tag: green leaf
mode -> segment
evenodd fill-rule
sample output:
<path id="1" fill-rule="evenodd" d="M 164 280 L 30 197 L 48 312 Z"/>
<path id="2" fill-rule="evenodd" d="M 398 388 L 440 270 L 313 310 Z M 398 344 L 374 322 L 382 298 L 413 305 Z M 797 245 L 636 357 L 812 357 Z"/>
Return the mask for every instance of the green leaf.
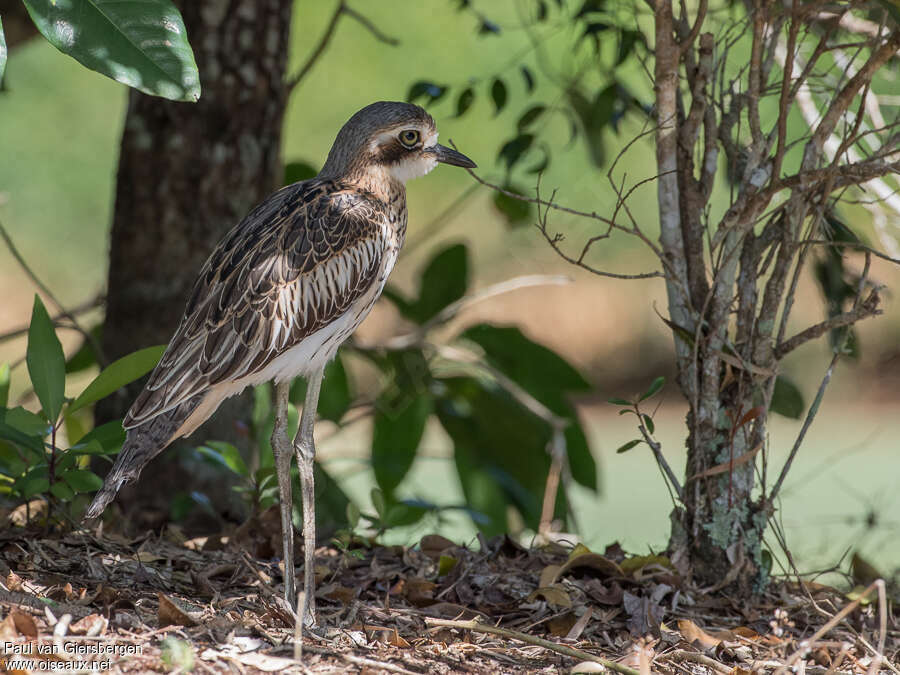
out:
<path id="1" fill-rule="evenodd" d="M 519 162 L 524 155 L 531 147 L 535 139 L 534 134 L 520 134 L 505 143 L 501 148 L 498 154 L 498 160 L 502 159 L 506 163 L 507 170 L 511 170 L 513 166 Z"/>
<path id="2" fill-rule="evenodd" d="M 528 67 L 523 65 L 520 69 L 524 80 L 527 92 L 530 93 L 534 90 L 535 85 L 535 81 L 533 75 Z"/>
<path id="3" fill-rule="evenodd" d="M 463 244 L 454 244 L 443 249 L 433 256 L 422 273 L 418 299 L 408 307 L 407 317 L 422 323 L 433 317 L 448 305 L 462 297 L 468 288 L 469 268 L 467 247 Z"/>
<path id="4" fill-rule="evenodd" d="M 232 444 L 222 441 L 207 441 L 205 445 L 197 448 L 201 454 L 221 464 L 240 476 L 249 477 L 250 473 L 238 449 Z"/>
<path id="5" fill-rule="evenodd" d="M 45 474 L 44 476 L 34 476 L 26 479 L 21 483 L 20 491 L 23 498 L 28 499 L 39 494 L 46 493 L 49 489 L 49 481 Z"/>
<path id="6" fill-rule="evenodd" d="M 555 352 L 525 336 L 518 327 L 479 324 L 466 330 L 460 337 L 476 343 L 483 349 L 488 362 L 503 372 L 541 401 L 541 394 L 549 387 L 560 391 L 585 392 L 590 390 L 591 386 L 577 370 Z"/>
<path id="7" fill-rule="evenodd" d="M 103 486 L 103 480 L 91 471 L 87 470 L 74 469 L 65 472 L 61 477 L 74 491 L 79 493 L 97 491 Z"/>
<path id="8" fill-rule="evenodd" d="M 403 396 L 398 400 L 390 400 L 380 397 L 376 404 L 372 444 L 372 463 L 376 481 L 383 493 L 389 497 L 407 474 L 412 465 L 423 434 L 426 422 L 432 411 L 431 398 L 423 393 L 412 397 Z"/>
<path id="9" fill-rule="evenodd" d="M 49 489 L 50 493 L 62 501 L 67 502 L 73 499 L 76 493 L 63 481 L 56 481 Z"/>
<path id="10" fill-rule="evenodd" d="M 0 411 L 0 417 L 7 424 L 27 435 L 43 438 L 49 434 L 51 430 L 51 425 L 42 417 L 20 406 L 15 408 Z"/>
<path id="11" fill-rule="evenodd" d="M 623 398 L 616 397 L 608 399 L 608 403 L 615 405 L 631 406 L 635 404 L 633 402 Z"/>
<path id="12" fill-rule="evenodd" d="M 318 170 L 308 162 L 302 161 L 293 161 L 284 165 L 283 185 L 288 185 L 313 178 L 318 174 Z"/>
<path id="13" fill-rule="evenodd" d="M 470 377 L 440 379 L 442 395 L 436 400 L 436 412 L 441 423 L 453 442 L 456 467 L 468 505 L 475 511 L 485 516 L 484 521 L 475 523 L 488 535 L 503 533 L 507 530 L 506 515 L 507 506 L 512 505 L 520 512 L 527 526 L 536 529 L 539 523 L 546 477 L 550 467 L 550 458 L 545 450 L 553 432 L 545 422 L 523 407 L 505 391 L 495 386 Z M 561 515 L 565 513 L 564 496 L 560 490 L 554 511 Z"/>
<path id="14" fill-rule="evenodd" d="M 0 417 L 0 439 L 4 439 L 10 441 L 23 448 L 29 449 L 38 456 L 43 456 L 44 450 L 44 446 L 42 436 L 26 434 L 12 426 L 8 424 Z"/>
<path id="15" fill-rule="evenodd" d="M 460 336 L 476 343 L 484 350 L 487 361 L 522 387 L 555 414 L 569 421 L 565 433 L 566 445 L 573 477 L 582 485 L 595 490 L 597 486 L 597 468 L 579 418 L 574 408 L 567 398 L 567 392 L 585 392 L 590 390 L 590 384 L 567 361 L 551 350 L 529 339 L 516 327 L 503 327 L 486 324 L 479 324 L 468 329 Z"/>
<path id="16" fill-rule="evenodd" d="M 654 379 L 647 391 L 639 397 L 639 401 L 643 401 L 653 396 L 664 386 L 665 382 L 665 376 L 659 376 Z"/>
<path id="17" fill-rule="evenodd" d="M 779 375 L 776 378 L 770 409 L 773 412 L 792 419 L 799 419 L 802 415 L 805 408 L 805 405 L 802 393 L 794 383 L 786 377 Z"/>
<path id="18" fill-rule="evenodd" d="M 23 0 L 36 27 L 52 45 L 89 68 L 148 94 L 181 101 L 195 101 L 199 99 L 201 90 L 197 68 L 181 15 L 170 0 Z"/>
<path id="19" fill-rule="evenodd" d="M 532 204 L 528 202 L 511 197 L 499 191 L 495 191 L 493 197 L 493 203 L 495 207 L 504 217 L 508 226 L 512 227 L 516 227 L 527 224 L 532 221 Z M 525 197 L 524 191 L 510 184 L 505 184 L 502 189 Z"/>
<path id="20" fill-rule="evenodd" d="M 525 131 L 533 123 L 546 111 L 546 106 L 542 104 L 536 104 L 527 109 L 520 117 L 517 123 L 517 128 L 520 133 Z"/>
<path id="21" fill-rule="evenodd" d="M 0 19 L 0 89 L 2 87 L 8 55 L 8 51 L 2 24 L 2 19 Z"/>
<path id="22" fill-rule="evenodd" d="M 35 392 L 42 406 L 44 414 L 53 425 L 58 418 L 64 401 L 65 375 L 65 359 L 61 345 L 55 333 L 53 324 L 39 296 L 35 295 L 32 317 L 29 329 L 26 359 L 28 369 Z"/>
<path id="23" fill-rule="evenodd" d="M 339 423 L 342 418 L 352 403 L 352 396 L 349 379 L 340 352 L 335 359 L 326 366 L 318 406 L 318 417 Z"/>
<path id="24" fill-rule="evenodd" d="M 470 87 L 469 87 L 462 91 L 457 99 L 456 108 L 456 116 L 459 117 L 463 116 L 469 109 L 473 103 L 475 98 L 475 91 Z"/>
<path id="25" fill-rule="evenodd" d="M 418 81 L 412 84 L 407 94 L 406 100 L 410 102 L 415 102 L 420 99 L 426 98 L 425 105 L 435 102 L 442 98 L 448 90 L 448 87 L 444 85 L 438 85 L 432 82 L 426 81 Z"/>
<path id="26" fill-rule="evenodd" d="M 127 355 L 113 362 L 96 377 L 75 400 L 70 406 L 69 413 L 91 404 L 105 397 L 133 381 L 138 379 L 153 369 L 158 362 L 165 350 L 165 345 L 160 345 L 143 349 Z"/>
<path id="27" fill-rule="evenodd" d="M 619 454 L 623 453 L 631 449 L 644 441 L 640 439 L 634 439 L 630 441 L 617 448 L 616 453 Z"/>
<path id="28" fill-rule="evenodd" d="M 580 90 L 574 89 L 568 92 L 570 104 L 578 117 L 585 135 L 591 160 L 599 168 L 604 166 L 606 157 L 603 133 L 604 129 L 612 120 L 618 98 L 617 85 L 611 84 L 598 92 L 593 101 L 589 101 Z"/>
<path id="29" fill-rule="evenodd" d="M 651 435 L 655 433 L 655 425 L 652 418 L 646 414 L 642 414 L 642 418 L 644 425 L 649 433 Z"/>
<path id="30" fill-rule="evenodd" d="M 505 106 L 508 99 L 508 95 L 507 88 L 503 80 L 499 78 L 494 78 L 491 88 L 491 96 L 495 110 L 495 115 L 499 114 Z"/>
<path id="31" fill-rule="evenodd" d="M 8 399 L 10 384 L 10 364 L 5 362 L 0 365 L 0 407 L 5 407 L 8 403 Z"/>
<path id="32" fill-rule="evenodd" d="M 120 420 L 114 420 L 94 428 L 82 437 L 76 445 L 69 449 L 80 454 L 116 454 L 120 449 L 126 438 L 126 433 Z M 96 453 L 92 447 L 96 443 L 102 449 L 101 453 Z"/>
<path id="33" fill-rule="evenodd" d="M 386 511 L 386 504 L 384 494 L 379 488 L 375 487 L 370 491 L 370 497 L 376 512 L 380 518 L 383 518 Z"/>

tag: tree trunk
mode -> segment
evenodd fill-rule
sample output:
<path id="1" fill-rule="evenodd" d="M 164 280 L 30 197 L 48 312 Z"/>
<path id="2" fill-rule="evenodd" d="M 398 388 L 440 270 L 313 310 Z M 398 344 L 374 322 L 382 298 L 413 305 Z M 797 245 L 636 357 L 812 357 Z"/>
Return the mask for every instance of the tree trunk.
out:
<path id="1" fill-rule="evenodd" d="M 106 318 L 102 341 L 106 356 L 112 360 L 140 348 L 168 342 L 177 326 L 198 271 L 220 238 L 280 183 L 281 165 L 279 156 L 284 109 L 289 91 L 285 81 L 292 0 L 204 0 L 180 4 L 201 77 L 202 95 L 197 104 L 177 103 L 131 91 L 121 146 L 111 239 Z M 161 484 L 204 492 L 220 507 L 229 496 L 219 477 L 187 474 L 165 455 L 146 468 L 140 482 L 120 495 L 119 504 L 146 506 L 148 502 L 167 512 L 172 490 L 158 490 Z M 249 399 L 246 395 L 233 400 L 190 440 L 195 444 L 210 437 L 240 443 L 249 415 Z M 136 383 L 123 395 L 107 398 L 97 416 L 106 421 L 123 415 L 143 383 Z"/>

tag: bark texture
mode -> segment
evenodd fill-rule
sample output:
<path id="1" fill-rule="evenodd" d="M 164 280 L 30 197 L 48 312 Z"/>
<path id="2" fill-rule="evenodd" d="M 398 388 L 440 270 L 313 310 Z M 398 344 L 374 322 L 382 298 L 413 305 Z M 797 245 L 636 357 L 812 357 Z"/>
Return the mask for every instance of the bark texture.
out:
<path id="1" fill-rule="evenodd" d="M 175 330 L 199 269 L 223 234 L 278 185 L 281 173 L 280 150 L 283 115 L 289 89 L 285 79 L 292 0 L 206 0 L 180 3 L 200 74 L 203 94 L 197 104 L 177 103 L 131 91 L 121 146 L 111 238 L 106 320 L 102 342 L 107 358 L 114 359 L 145 346 L 167 343 Z M 122 505 L 152 503 L 166 510 L 173 489 L 159 490 L 162 485 L 206 492 L 217 502 L 228 498 L 226 489 L 217 488 L 215 476 L 187 475 L 164 454 L 145 470 L 138 484 L 123 492 L 119 500 Z M 210 437 L 240 442 L 249 411 L 248 398 L 240 397 L 226 404 L 208 425 L 195 433 L 194 443 Z M 97 412 L 101 420 L 122 417 L 143 383 L 138 383 L 121 396 L 108 398 Z"/>

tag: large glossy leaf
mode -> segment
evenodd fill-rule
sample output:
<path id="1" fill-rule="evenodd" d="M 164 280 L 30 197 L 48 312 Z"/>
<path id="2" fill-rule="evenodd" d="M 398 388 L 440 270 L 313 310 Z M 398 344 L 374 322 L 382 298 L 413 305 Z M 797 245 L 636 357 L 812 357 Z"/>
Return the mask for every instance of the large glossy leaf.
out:
<path id="1" fill-rule="evenodd" d="M 431 398 L 424 394 L 410 396 L 406 395 L 394 400 L 379 399 L 376 405 L 372 445 L 372 461 L 376 482 L 386 496 L 390 497 L 411 468 L 428 418 L 432 411 Z"/>
<path id="2" fill-rule="evenodd" d="M 591 489 L 597 489 L 597 467 L 575 408 L 567 398 L 567 392 L 585 392 L 590 390 L 590 385 L 573 366 L 553 351 L 529 339 L 517 327 L 480 324 L 469 328 L 461 336 L 476 343 L 484 350 L 487 361 L 522 387 L 554 413 L 569 422 L 565 433 L 568 458 L 573 477 L 577 482 Z"/>
<path id="3" fill-rule="evenodd" d="M 23 0 L 36 27 L 52 45 L 89 68 L 146 93 L 174 100 L 197 101 L 201 92 L 199 76 L 182 17 L 171 0 Z"/>
<path id="4" fill-rule="evenodd" d="M 35 295 L 32 317 L 29 329 L 26 361 L 33 388 L 42 406 L 44 414 L 51 423 L 55 423 L 58 417 L 64 401 L 65 375 L 65 359 L 61 345 L 55 333 L 53 324 L 39 296 Z"/>
<path id="5" fill-rule="evenodd" d="M 120 420 L 115 420 L 94 428 L 82 437 L 76 445 L 71 447 L 71 451 L 84 454 L 96 454 L 93 450 L 89 449 L 92 444 L 98 445 L 102 450 L 102 454 L 114 454 L 119 451 L 126 438 L 126 433 Z"/>
<path id="6" fill-rule="evenodd" d="M 70 413 L 99 400 L 146 374 L 156 366 L 165 349 L 165 345 L 158 345 L 134 352 L 115 361 L 102 371 L 73 402 L 69 409 Z"/>
<path id="7" fill-rule="evenodd" d="M 5 72 L 8 54 L 8 51 L 2 24 L 2 19 L 0 19 L 0 87 L 2 87 L 3 79 Z"/>
<path id="8" fill-rule="evenodd" d="M 99 476 L 88 470 L 73 469 L 63 473 L 62 478 L 69 486 L 73 490 L 78 493 L 95 491 L 100 489 L 103 485 L 103 481 Z"/>
<path id="9" fill-rule="evenodd" d="M 506 531 L 505 504 L 511 504 L 521 513 L 526 525 L 536 529 L 539 523 L 544 489 L 550 465 L 550 458 L 546 450 L 551 434 L 550 427 L 501 389 L 473 378 L 459 377 L 439 380 L 444 392 L 436 402 L 436 411 L 443 426 L 453 441 L 456 465 L 469 507 L 488 517 L 489 521 L 479 525 L 486 533 L 497 534 Z M 559 492 L 555 510 L 560 516 L 565 512 L 563 494 Z"/>
<path id="10" fill-rule="evenodd" d="M 468 288 L 469 267 L 467 247 L 462 244 L 455 244 L 442 249 L 430 260 L 422 274 L 418 299 L 407 308 L 407 316 L 417 322 L 427 321 L 451 303 L 461 298 Z"/>
<path id="11" fill-rule="evenodd" d="M 533 341 L 524 335 L 517 326 L 498 326 L 487 324 L 479 324 L 466 330 L 461 336 L 476 343 L 484 350 L 487 360 L 535 396 L 539 396 L 547 388 L 576 392 L 590 390 L 590 385 L 573 366 L 553 351 Z"/>

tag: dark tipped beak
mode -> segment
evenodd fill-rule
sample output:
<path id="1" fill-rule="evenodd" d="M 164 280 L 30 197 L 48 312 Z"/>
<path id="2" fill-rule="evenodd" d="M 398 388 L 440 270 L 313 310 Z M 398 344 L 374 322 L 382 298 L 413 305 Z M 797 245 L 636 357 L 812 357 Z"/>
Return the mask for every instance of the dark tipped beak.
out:
<path id="1" fill-rule="evenodd" d="M 431 150 L 439 162 L 455 166 L 466 168 L 475 168 L 478 166 L 470 158 L 455 150 L 439 144 L 437 144 Z"/>

